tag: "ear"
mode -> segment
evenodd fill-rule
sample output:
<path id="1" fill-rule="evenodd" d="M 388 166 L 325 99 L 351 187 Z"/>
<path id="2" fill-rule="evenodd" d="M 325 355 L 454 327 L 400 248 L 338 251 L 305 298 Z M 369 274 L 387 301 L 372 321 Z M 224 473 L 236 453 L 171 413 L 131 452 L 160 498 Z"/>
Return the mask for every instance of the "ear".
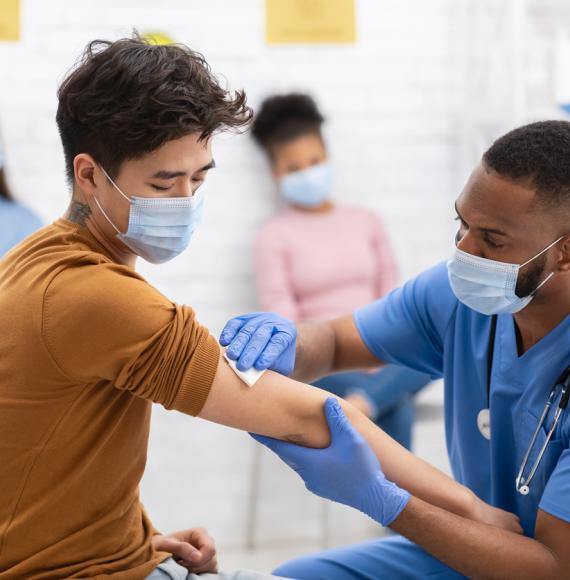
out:
<path id="1" fill-rule="evenodd" d="M 558 270 L 564 272 L 570 272 L 570 234 L 561 240 L 561 245 L 559 246 L 560 256 L 558 263 Z"/>
<path id="2" fill-rule="evenodd" d="M 74 176 L 77 187 L 87 196 L 91 196 L 96 192 L 98 188 L 102 187 L 106 181 L 106 178 L 98 165 L 92 156 L 86 153 L 80 153 L 74 159 Z"/>

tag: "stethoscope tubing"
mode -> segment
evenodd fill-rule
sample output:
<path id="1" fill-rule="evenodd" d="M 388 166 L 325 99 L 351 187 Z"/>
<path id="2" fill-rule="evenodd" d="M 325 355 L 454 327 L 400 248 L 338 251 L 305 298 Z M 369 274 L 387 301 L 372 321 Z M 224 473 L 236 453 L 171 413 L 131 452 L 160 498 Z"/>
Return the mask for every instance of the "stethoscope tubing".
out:
<path id="1" fill-rule="evenodd" d="M 523 495 L 528 495 L 530 488 L 530 484 L 536 473 L 549 443 L 558 424 L 560 419 L 568 404 L 570 397 L 570 366 L 568 366 L 555 383 L 552 388 L 545 406 L 532 437 L 522 462 L 515 481 L 516 490 Z M 524 478 L 524 471 L 541 429 L 545 422 L 550 410 L 556 398 L 559 389 L 561 389 L 561 394 L 552 425 L 547 434 L 545 441 L 541 447 L 538 455 L 530 470 L 528 477 Z"/>

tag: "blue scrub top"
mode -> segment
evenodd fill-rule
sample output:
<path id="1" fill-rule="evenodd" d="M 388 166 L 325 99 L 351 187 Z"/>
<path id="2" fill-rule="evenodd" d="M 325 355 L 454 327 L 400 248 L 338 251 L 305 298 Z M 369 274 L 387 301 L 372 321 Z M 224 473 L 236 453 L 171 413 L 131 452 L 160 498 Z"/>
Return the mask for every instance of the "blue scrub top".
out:
<path id="1" fill-rule="evenodd" d="M 25 207 L 12 201 L 0 197 L 0 258 L 9 250 L 16 245 L 26 237 L 41 227 L 42 223 L 39 219 L 32 211 Z"/>
<path id="2" fill-rule="evenodd" d="M 452 471 L 456 480 L 467 486 L 486 502 L 519 515 L 526 535 L 533 536 L 538 508 L 570 523 L 570 406 L 562 416 L 530 487 L 530 494 L 524 497 L 515 490 L 515 478 L 553 384 L 570 362 L 570 316 L 566 317 L 555 329 L 521 356 L 518 356 L 513 315 L 506 314 L 498 316 L 491 387 L 491 441 L 486 440 L 477 429 L 477 414 L 487 406 L 487 362 L 491 317 L 477 313 L 458 301 L 451 290 L 445 264 L 439 264 L 385 297 L 355 312 L 355 322 L 362 338 L 373 354 L 383 361 L 407 366 L 445 380 L 445 415 L 446 441 Z M 539 435 L 528 465 L 532 465 L 551 425 L 555 405 Z"/>

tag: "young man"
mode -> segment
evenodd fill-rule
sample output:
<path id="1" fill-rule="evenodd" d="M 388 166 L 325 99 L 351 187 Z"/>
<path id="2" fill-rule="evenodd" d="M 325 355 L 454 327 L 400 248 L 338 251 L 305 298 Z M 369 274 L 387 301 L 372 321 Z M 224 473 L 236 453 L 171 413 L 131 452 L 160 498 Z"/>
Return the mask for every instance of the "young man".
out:
<path id="1" fill-rule="evenodd" d="M 330 438 L 323 411 L 326 393 L 269 371 L 250 389 L 221 357 L 217 341 L 197 321 L 192 308 L 172 303 L 133 270 L 137 256 L 159 264 L 182 252 L 200 219 L 203 196 L 200 188 L 213 164 L 210 139 L 217 130 L 245 126 L 251 115 L 243 93 L 229 93 L 220 87 L 202 56 L 183 46 L 153 46 L 135 38 L 112 42 L 94 41 L 60 87 L 57 117 L 73 196 L 65 216 L 22 242 L 0 262 L 0 448 L 0 579 L 87 577 L 129 579 L 172 577 L 217 570 L 214 544 L 205 531 L 193 528 L 163 537 L 154 529 L 139 500 L 138 487 L 145 467 L 151 403 L 233 427 L 317 447 L 327 446 Z M 473 493 L 411 455 L 348 405 L 342 403 L 348 415 L 382 461 L 386 472 L 396 483 L 429 502 L 463 516 L 517 531 L 517 519 L 480 501 Z M 237 573 L 234 578 L 257 578 L 263 575 Z"/>
<path id="2" fill-rule="evenodd" d="M 304 380 L 336 370 L 377 366 L 379 362 L 398 363 L 445 379 L 446 438 L 454 476 L 484 500 L 519 516 L 525 535 L 470 521 L 411 496 L 392 515 L 392 528 L 407 538 L 395 537 L 298 560 L 278 568 L 277 574 L 302 579 L 446 577 L 570 579 L 570 410 L 564 407 L 570 385 L 570 122 L 550 121 L 521 127 L 496 141 L 483 157 L 455 204 L 459 226 L 454 257 L 408 282 L 403 288 L 345 318 L 300 326 L 294 375 Z M 358 508 L 382 522 L 385 505 L 393 503 L 394 490 L 386 485 L 382 469 L 338 409 L 328 408 L 333 444 L 327 450 L 313 450 L 260 438 L 301 474 L 312 492 Z M 268 316 L 262 314 L 232 319 L 222 333 L 222 343 L 227 345 L 230 358 L 239 359 L 238 369 L 279 364 L 285 356 L 291 362 L 295 349 L 295 331 L 292 323 L 273 318 L 270 322 L 283 328 L 281 346 L 264 347 Z"/>

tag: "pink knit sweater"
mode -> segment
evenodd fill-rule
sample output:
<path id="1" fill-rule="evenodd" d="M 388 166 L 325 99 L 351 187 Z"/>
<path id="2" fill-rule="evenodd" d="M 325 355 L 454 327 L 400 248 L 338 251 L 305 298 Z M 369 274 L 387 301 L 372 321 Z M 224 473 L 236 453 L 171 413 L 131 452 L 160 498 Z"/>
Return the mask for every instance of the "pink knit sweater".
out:
<path id="1" fill-rule="evenodd" d="M 397 266 L 381 219 L 375 212 L 362 208 L 335 206 L 331 211 L 324 213 L 311 213 L 288 208 L 268 221 L 258 233 L 255 245 L 255 259 L 256 281 L 261 309 L 277 312 L 299 322 L 337 317 L 349 313 L 383 295 L 396 285 L 398 277 Z"/>

